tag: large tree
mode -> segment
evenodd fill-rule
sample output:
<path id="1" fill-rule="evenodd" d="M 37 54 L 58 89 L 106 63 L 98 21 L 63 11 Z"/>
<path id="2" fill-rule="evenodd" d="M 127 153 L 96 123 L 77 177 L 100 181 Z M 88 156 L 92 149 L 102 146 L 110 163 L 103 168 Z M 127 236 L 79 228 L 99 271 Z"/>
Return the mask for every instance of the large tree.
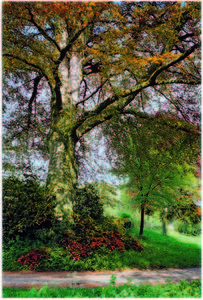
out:
<path id="1" fill-rule="evenodd" d="M 200 2 L 186 2 L 184 6 L 179 2 L 59 2 L 8 2 L 3 3 L 3 48 L 4 88 L 6 103 L 3 109 L 10 108 L 9 103 L 18 102 L 17 112 L 14 105 L 12 109 L 13 116 L 7 121 L 7 137 L 4 144 L 11 149 L 20 149 L 25 150 L 22 144 L 41 150 L 48 148 L 49 158 L 49 167 L 47 181 L 47 187 L 49 195 L 54 195 L 58 203 L 62 206 L 74 198 L 78 175 L 78 158 L 76 154 L 76 149 L 82 142 L 84 136 L 93 129 L 118 114 L 131 113 L 132 106 L 134 116 L 143 116 L 142 108 L 146 107 L 149 97 L 161 96 L 167 101 L 168 105 L 181 113 L 183 117 L 187 118 L 187 110 L 191 108 L 188 101 L 196 101 L 193 93 L 196 85 L 200 84 L 199 64 L 200 56 Z M 178 101 L 174 99 L 184 88 L 188 91 Z M 43 98 L 49 100 L 48 106 L 43 103 Z M 190 121 L 196 117 L 192 111 Z"/>

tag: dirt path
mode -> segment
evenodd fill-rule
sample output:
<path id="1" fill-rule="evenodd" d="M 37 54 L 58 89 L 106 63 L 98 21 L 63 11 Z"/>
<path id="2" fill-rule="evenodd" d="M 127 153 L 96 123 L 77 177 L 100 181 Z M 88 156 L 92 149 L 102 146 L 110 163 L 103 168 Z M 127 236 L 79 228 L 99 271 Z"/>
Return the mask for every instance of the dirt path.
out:
<path id="1" fill-rule="evenodd" d="M 195 268 L 179 269 L 172 269 L 151 271 L 151 270 L 144 271 L 135 269 L 134 270 L 116 271 L 92 272 L 37 272 L 33 271 L 23 272 L 3 272 L 2 276 L 3 286 L 8 287 L 40 287 L 44 285 L 47 285 L 55 287 L 59 286 L 74 287 L 87 287 L 104 286 L 109 284 L 112 275 L 116 275 L 116 285 L 127 283 L 130 279 L 132 284 L 150 283 L 152 284 L 161 283 L 165 283 L 170 281 L 177 282 L 183 279 L 188 280 L 201 279 L 201 270 L 200 266 Z"/>

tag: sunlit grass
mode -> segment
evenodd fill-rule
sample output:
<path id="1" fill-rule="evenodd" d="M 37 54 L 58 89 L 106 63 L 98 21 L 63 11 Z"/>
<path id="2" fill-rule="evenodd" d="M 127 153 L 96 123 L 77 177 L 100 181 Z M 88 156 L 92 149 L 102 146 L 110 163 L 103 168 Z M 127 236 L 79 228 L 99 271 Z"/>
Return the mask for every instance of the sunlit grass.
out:
<path id="1" fill-rule="evenodd" d="M 118 216 L 124 211 L 130 215 L 134 222 L 134 226 L 131 230 L 132 235 L 137 238 L 144 247 L 144 251 L 141 253 L 137 253 L 136 257 L 130 253 L 128 253 L 128 256 L 123 255 L 123 263 L 130 266 L 134 266 L 140 269 L 144 269 L 149 268 L 153 269 L 170 268 L 181 268 L 199 266 L 201 265 L 201 236 L 196 237 L 184 235 L 176 232 L 169 226 L 167 226 L 167 236 L 163 236 L 162 231 L 162 225 L 159 219 L 158 213 L 152 216 L 145 216 L 145 225 L 143 237 L 139 236 L 140 213 L 137 209 L 132 210 L 131 206 L 124 202 L 124 206 L 118 206 L 113 209 L 109 208 L 108 214 L 113 214 L 114 216 Z"/>
<path id="2" fill-rule="evenodd" d="M 201 236 L 190 236 L 182 234 L 181 234 L 177 232 L 172 229 L 168 229 L 168 235 L 175 238 L 176 239 L 182 242 L 188 244 L 186 243 L 191 244 L 195 244 L 201 246 Z"/>
<path id="3" fill-rule="evenodd" d="M 201 298 L 201 284 L 200 280 L 196 280 L 191 282 L 182 281 L 179 283 L 160 284 L 153 286 L 149 284 L 141 285 L 138 286 L 130 284 L 126 284 L 122 286 L 110 286 L 94 288 L 62 288 L 52 289 L 47 286 L 45 286 L 39 289 L 34 288 L 30 289 L 20 288 L 3 288 L 3 297 L 6 298 L 82 298 L 123 298 L 127 297 L 138 298 L 179 298 L 186 297 Z"/>

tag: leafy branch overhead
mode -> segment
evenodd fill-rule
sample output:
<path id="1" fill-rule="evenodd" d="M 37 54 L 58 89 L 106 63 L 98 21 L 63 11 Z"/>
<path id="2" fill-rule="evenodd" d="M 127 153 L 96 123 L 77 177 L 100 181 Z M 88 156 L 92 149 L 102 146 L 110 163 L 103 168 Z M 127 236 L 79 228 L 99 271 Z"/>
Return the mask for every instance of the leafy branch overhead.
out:
<path id="1" fill-rule="evenodd" d="M 139 118 L 143 113 L 153 118 L 153 112 L 149 112 L 149 104 L 154 100 L 153 108 L 161 106 L 160 110 L 163 110 L 163 106 L 185 120 L 178 129 L 187 130 L 190 122 L 193 128 L 199 123 L 197 115 L 198 111 L 198 87 L 201 81 L 200 72 L 200 2 L 186 2 L 184 6 L 179 2 L 170 3 L 166 2 L 24 2 L 11 2 L 3 2 L 2 24 L 3 28 L 3 44 L 4 94 L 4 108 L 10 103 L 16 102 L 17 112 L 10 121 L 6 122 L 7 132 L 6 144 L 11 147 L 25 143 L 29 149 L 33 148 L 49 153 L 50 160 L 47 186 L 52 186 L 52 192 L 67 198 L 71 194 L 64 185 L 65 180 L 72 186 L 76 185 L 78 174 L 78 162 L 75 155 L 78 144 L 82 143 L 83 136 L 106 121 L 111 121 L 119 115 L 133 114 L 134 118 Z M 56 176 L 60 183 L 58 189 L 53 187 L 56 183 Z M 190 102 L 192 98 L 196 101 L 192 107 Z M 12 144 L 15 137 L 15 145 Z"/>
<path id="2" fill-rule="evenodd" d="M 53 73 L 55 67 L 59 65 L 73 48 L 79 43 L 86 53 L 86 60 L 90 60 L 89 67 L 94 70 L 91 57 L 100 57 L 100 76 L 108 78 L 111 72 L 117 75 L 122 74 L 123 69 L 129 67 L 128 62 L 140 72 L 131 88 L 127 90 L 121 87 L 118 91 L 118 95 L 113 94 L 90 112 L 85 112 L 77 122 L 76 128 L 89 120 L 87 127 L 110 118 L 113 114 L 107 110 L 116 102 L 116 109 L 121 110 L 131 102 L 142 90 L 154 85 L 178 83 L 195 84 L 200 84 L 200 76 L 195 80 L 188 80 L 188 78 L 168 77 L 163 80 L 161 75 L 170 68 L 182 62 L 201 47 L 198 37 L 199 6 L 189 3 L 181 12 L 180 3 L 171 7 L 163 5 L 158 6 L 148 3 L 144 6 L 134 4 L 125 15 L 118 5 L 108 3 L 72 4 L 68 3 L 58 4 L 18 4 L 6 3 L 4 7 L 4 34 L 6 42 L 3 55 L 5 59 L 4 67 L 18 61 L 23 68 L 25 64 L 33 68 L 33 71 L 40 70 L 49 82 L 50 80 L 47 69 L 51 68 Z M 69 16 L 69 9 L 75 19 L 81 13 L 84 6 L 87 11 L 86 22 L 79 22 L 74 26 L 75 30 L 70 37 L 67 32 L 68 39 L 64 47 L 60 48 L 56 33 L 56 24 L 52 31 L 53 23 L 54 9 L 60 14 L 65 22 L 66 28 L 60 30 L 67 30 L 72 26 Z M 83 46 L 79 41 L 83 32 L 89 28 L 99 26 L 100 22 L 102 27 L 97 35 L 94 29 L 91 35 L 87 36 L 87 43 Z M 22 29 L 27 25 L 26 42 L 22 35 L 22 30 L 16 33 L 16 21 Z M 10 19 L 11 15 L 9 11 L 11 7 L 15 17 L 12 23 Z M 156 50 L 155 43 L 164 38 Z M 46 62 L 48 58 L 53 58 L 47 66 Z M 20 44 L 25 49 L 19 53 Z M 40 51 L 40 45 L 44 45 L 42 53 Z M 38 31 L 38 39 L 33 37 Z M 146 56 L 147 48 L 151 55 Z M 96 117 L 97 122 L 90 120 Z M 177 47 L 182 49 L 181 51 L 175 50 Z M 155 70 L 150 74 L 151 67 Z M 179 17 L 179 22 L 173 24 Z M 87 47 L 91 42 L 91 48 Z M 166 39 L 167 35 L 172 38 Z M 53 48 L 57 49 L 58 55 Z M 47 33 L 46 28 L 51 32 Z M 149 78 L 144 80 L 141 78 Z M 9 38 L 7 43 L 8 33 Z"/>

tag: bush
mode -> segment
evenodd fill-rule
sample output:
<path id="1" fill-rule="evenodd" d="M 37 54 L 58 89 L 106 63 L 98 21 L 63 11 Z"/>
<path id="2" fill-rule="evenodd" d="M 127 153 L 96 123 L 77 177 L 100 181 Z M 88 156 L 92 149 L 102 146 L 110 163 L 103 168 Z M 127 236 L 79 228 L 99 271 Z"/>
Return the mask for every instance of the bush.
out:
<path id="1" fill-rule="evenodd" d="M 113 217 L 107 216 L 109 217 L 104 217 L 102 223 L 98 224 L 97 225 L 95 229 L 95 234 L 98 236 L 104 236 L 102 235 L 108 232 L 111 232 L 116 234 L 117 233 L 124 233 L 126 232 L 124 226 L 125 219 L 124 219 Z"/>
<path id="2" fill-rule="evenodd" d="M 71 256 L 73 260 L 80 260 L 81 258 L 85 258 L 91 256 L 95 251 L 99 251 L 104 248 L 110 251 L 117 250 L 121 252 L 127 250 L 133 250 L 141 252 L 143 248 L 137 240 L 125 232 L 119 232 L 118 227 L 113 223 L 109 222 L 109 217 L 105 222 L 96 227 L 97 231 L 90 231 L 90 235 L 83 237 L 79 236 L 75 236 L 72 232 L 68 232 L 64 234 L 64 238 L 60 240 L 60 245 L 69 250 Z"/>
<path id="3" fill-rule="evenodd" d="M 46 228 L 51 227 L 51 224 L 54 219 L 54 210 L 55 204 L 53 200 L 46 198 L 45 193 L 44 187 L 41 187 L 36 180 L 32 180 L 22 181 L 14 177 L 10 177 L 3 180 L 3 235 L 5 242 L 11 239 L 17 235 L 24 236 L 30 235 L 30 236 L 34 235 L 36 230 L 42 228 Z"/>
<path id="4" fill-rule="evenodd" d="M 139 252 L 143 251 L 144 248 L 143 247 L 139 242 L 138 240 L 129 235 L 126 234 L 122 236 L 125 249 L 128 250 L 132 250 L 139 251 Z"/>
<path id="5" fill-rule="evenodd" d="M 131 221 L 131 215 L 127 213 L 124 212 L 120 214 L 120 218 L 125 219 L 130 219 Z"/>
<path id="6" fill-rule="evenodd" d="M 85 236 L 89 234 L 90 232 L 94 230 L 95 222 L 98 223 L 102 222 L 103 218 L 103 205 L 98 194 L 96 190 L 92 184 L 89 184 L 85 186 L 85 187 L 77 189 L 76 194 L 76 199 L 73 205 L 73 214 L 74 222 L 73 229 L 78 236 Z"/>
<path id="7" fill-rule="evenodd" d="M 24 255 L 25 255 L 30 252 L 34 249 L 41 248 L 43 247 L 43 245 L 40 241 L 36 241 L 26 238 L 22 240 L 21 241 L 18 235 L 15 239 L 10 239 L 7 243 L 3 243 L 3 249 L 2 253 L 3 259 L 2 264 L 3 262 L 3 270 L 8 271 L 6 270 L 15 271 L 25 269 L 26 267 L 18 262 L 18 259 Z"/>
<path id="8" fill-rule="evenodd" d="M 95 188 L 92 184 L 89 184 L 82 188 L 78 188 L 76 192 L 76 198 L 75 202 L 73 206 L 73 213 L 84 215 L 88 215 L 94 220 L 101 220 L 103 216 L 103 205 L 98 194 L 98 193 Z"/>
<path id="9" fill-rule="evenodd" d="M 201 224 L 192 224 L 192 223 L 179 220 L 176 220 L 174 223 L 174 228 L 177 232 L 189 235 L 197 236 L 201 234 Z"/>
<path id="10" fill-rule="evenodd" d="M 49 257 L 46 251 L 38 249 L 37 249 L 35 250 L 34 250 L 25 255 L 24 255 L 18 259 L 18 262 L 23 265 L 27 267 L 32 270 L 33 270 L 40 265 L 40 264 L 43 260 L 48 258 Z"/>
<path id="11" fill-rule="evenodd" d="M 128 213 L 123 213 L 120 215 L 121 221 L 122 219 L 123 226 L 125 230 L 130 231 L 134 226 L 134 224 L 131 217 Z"/>
<path id="12" fill-rule="evenodd" d="M 108 233 L 102 237 L 94 237 L 90 239 L 90 248 L 94 250 L 96 249 L 97 250 L 101 248 L 101 247 L 105 247 L 109 250 L 111 251 L 115 250 L 124 251 L 125 249 L 124 244 L 122 238 L 120 234 L 110 232 Z"/>

